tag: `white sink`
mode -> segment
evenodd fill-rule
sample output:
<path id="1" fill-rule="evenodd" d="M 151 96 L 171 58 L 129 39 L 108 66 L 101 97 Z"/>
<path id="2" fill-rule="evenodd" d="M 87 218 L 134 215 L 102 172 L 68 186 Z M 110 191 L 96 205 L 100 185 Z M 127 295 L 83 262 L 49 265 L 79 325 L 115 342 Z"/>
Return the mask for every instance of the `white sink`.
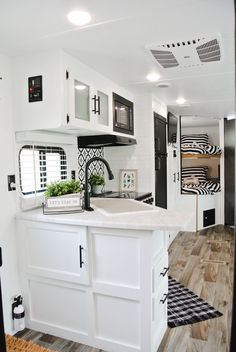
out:
<path id="1" fill-rule="evenodd" d="M 159 209 L 155 207 L 135 200 L 114 198 L 91 198 L 91 204 L 94 209 L 99 211 L 105 215 L 115 215 L 126 214 L 142 212 L 152 211 L 156 211 Z"/>

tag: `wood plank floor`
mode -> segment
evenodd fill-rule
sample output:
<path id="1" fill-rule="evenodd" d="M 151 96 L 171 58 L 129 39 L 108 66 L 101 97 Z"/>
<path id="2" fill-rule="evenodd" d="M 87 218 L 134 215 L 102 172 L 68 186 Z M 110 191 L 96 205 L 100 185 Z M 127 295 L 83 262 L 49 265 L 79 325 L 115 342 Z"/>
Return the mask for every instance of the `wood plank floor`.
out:
<path id="1" fill-rule="evenodd" d="M 230 228 L 219 225 L 197 233 L 183 232 L 179 233 L 169 250 L 170 275 L 223 313 L 222 317 L 209 320 L 191 325 L 183 326 L 171 329 L 169 327 L 157 352 L 229 352 L 229 347 L 231 323 L 232 299 L 233 261 L 234 237 L 234 231 Z"/>
<path id="2" fill-rule="evenodd" d="M 186 232 L 180 232 L 170 247 L 169 252 L 170 275 L 223 313 L 222 317 L 190 325 L 169 329 L 167 331 L 158 352 L 229 352 L 230 327 L 231 325 L 233 261 L 234 234 L 231 228 L 219 225 L 212 228 L 196 233 Z M 101 350 L 63 339 L 31 330 L 26 329 L 15 336 L 32 341 L 44 347 L 49 348 L 55 351 L 66 352 L 106 352 Z"/>

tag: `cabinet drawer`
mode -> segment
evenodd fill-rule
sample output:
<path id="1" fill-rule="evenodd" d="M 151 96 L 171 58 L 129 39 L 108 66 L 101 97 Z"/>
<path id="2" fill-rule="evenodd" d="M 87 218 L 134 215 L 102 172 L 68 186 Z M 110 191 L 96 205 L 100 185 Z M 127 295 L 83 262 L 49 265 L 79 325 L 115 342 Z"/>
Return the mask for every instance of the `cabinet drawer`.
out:
<path id="1" fill-rule="evenodd" d="M 29 273 L 42 276 L 44 277 L 85 284 L 88 283 L 88 271 L 87 248 L 87 236 L 85 227 L 56 225 L 52 224 L 30 223 L 26 224 L 25 232 L 26 270 Z"/>
<path id="2" fill-rule="evenodd" d="M 165 280 L 160 290 L 156 296 L 155 294 L 152 298 L 152 341 L 153 351 L 157 349 L 164 335 L 167 328 L 167 304 L 168 284 L 168 280 Z"/>
<path id="3" fill-rule="evenodd" d="M 165 231 L 156 230 L 153 234 L 152 239 L 152 257 L 154 261 L 156 261 L 167 251 L 168 245 L 168 233 Z"/>
<path id="4" fill-rule="evenodd" d="M 167 252 L 165 255 L 161 256 L 160 260 L 156 262 L 152 269 L 152 293 L 154 294 L 158 292 L 163 284 L 163 282 L 167 282 L 168 285 L 168 268 L 169 270 L 168 263 L 168 257 Z"/>
<path id="5" fill-rule="evenodd" d="M 167 321 L 167 305 L 168 285 L 168 281 L 166 280 L 167 281 L 163 283 L 160 290 L 159 290 L 158 294 L 153 296 L 152 299 L 152 320 L 153 322 L 157 321 L 161 322 L 162 321 Z"/>

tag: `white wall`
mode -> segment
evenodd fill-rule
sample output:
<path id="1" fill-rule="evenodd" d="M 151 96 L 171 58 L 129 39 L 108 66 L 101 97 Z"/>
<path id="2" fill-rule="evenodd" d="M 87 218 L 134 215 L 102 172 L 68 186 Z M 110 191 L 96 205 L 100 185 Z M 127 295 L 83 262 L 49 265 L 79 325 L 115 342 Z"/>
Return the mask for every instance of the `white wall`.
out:
<path id="1" fill-rule="evenodd" d="M 7 183 L 7 175 L 11 174 L 15 174 L 15 150 L 11 108 L 12 104 L 11 97 L 11 73 L 10 60 L 4 56 L 0 55 L 0 75 L 3 79 L 0 83 L 1 87 L 0 98 L 0 117 L 1 121 L 0 138 L 1 160 L 1 165 L 0 182 L 1 186 L 0 191 L 0 197 L 1 201 L 0 206 L 1 215 L 0 230 L 0 246 L 2 247 L 3 257 L 3 266 L 0 270 L 1 274 L 2 290 L 5 328 L 7 333 L 12 333 L 11 306 L 11 301 L 12 297 L 20 292 L 17 268 L 17 258 L 15 236 L 15 227 L 14 218 L 16 210 L 16 191 L 8 192 Z"/>
<path id="2" fill-rule="evenodd" d="M 181 134 L 190 134 L 207 133 L 209 137 L 209 144 L 214 145 L 219 145 L 219 125 L 205 126 L 198 126 L 194 127 L 194 126 L 189 127 L 191 126 L 185 127 L 182 123 L 181 128 Z"/>

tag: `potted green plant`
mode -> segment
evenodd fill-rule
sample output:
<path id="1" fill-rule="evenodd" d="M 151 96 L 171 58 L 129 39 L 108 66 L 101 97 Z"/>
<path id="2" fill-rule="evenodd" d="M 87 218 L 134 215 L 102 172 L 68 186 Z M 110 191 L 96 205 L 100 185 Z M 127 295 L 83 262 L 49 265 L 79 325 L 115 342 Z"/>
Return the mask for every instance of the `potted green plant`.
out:
<path id="1" fill-rule="evenodd" d="M 56 197 L 70 194 L 77 193 L 81 193 L 82 189 L 82 187 L 79 180 L 67 180 L 63 181 L 60 181 L 54 182 L 48 185 L 47 186 L 45 193 L 45 197 Z"/>
<path id="2" fill-rule="evenodd" d="M 63 181 L 59 181 L 48 184 L 45 193 L 44 192 L 45 198 L 45 204 L 43 204 L 45 214 L 45 210 L 48 212 L 58 211 L 68 211 L 73 210 L 73 211 L 82 209 L 82 205 L 81 198 L 82 187 L 79 180 L 65 180 Z"/>
<path id="3" fill-rule="evenodd" d="M 103 175 L 95 174 L 91 174 L 90 179 L 89 177 L 89 182 L 91 186 L 92 192 L 92 194 L 98 194 L 102 193 L 103 186 L 105 185 L 105 179 Z"/>

